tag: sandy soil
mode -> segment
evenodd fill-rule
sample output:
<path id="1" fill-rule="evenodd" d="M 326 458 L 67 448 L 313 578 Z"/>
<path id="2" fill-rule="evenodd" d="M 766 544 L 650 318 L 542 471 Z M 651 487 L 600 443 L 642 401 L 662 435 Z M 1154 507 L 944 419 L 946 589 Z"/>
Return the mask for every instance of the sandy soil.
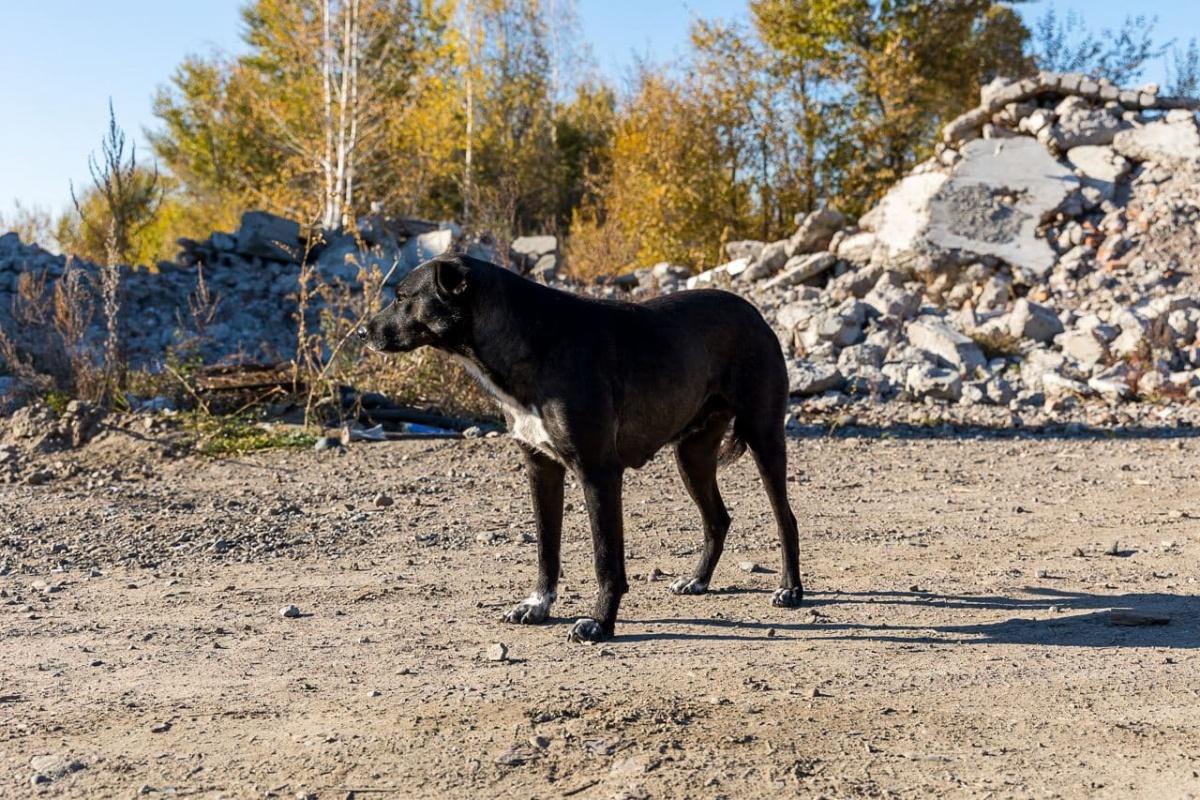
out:
<path id="1" fill-rule="evenodd" d="M 734 518 L 728 549 L 707 597 L 669 595 L 669 577 L 688 571 L 702 537 L 696 515 L 666 454 L 627 479 L 626 510 L 631 586 L 615 641 L 596 646 L 566 644 L 567 624 L 591 605 L 590 542 L 577 486 L 568 493 L 562 596 L 549 624 L 519 628 L 496 620 L 533 585 L 535 546 L 516 446 L 504 439 L 362 445 L 345 452 L 273 452 L 232 460 L 160 459 L 153 443 L 113 435 L 54 466 L 65 477 L 43 486 L 0 486 L 0 783 L 1 796 L 380 797 L 1186 797 L 1200 790 L 1200 451 L 1194 438 L 994 438 L 848 434 L 791 441 L 793 505 L 801 522 L 807 605 L 798 611 L 770 607 L 778 560 L 769 511 L 749 458 L 726 470 L 721 481 Z M 1114 609 L 1167 620 L 1166 624 L 1126 626 Z M 505 643 L 507 660 L 489 661 L 490 646 Z M 302 617 L 280 616 L 286 604 L 299 606 Z M 395 502 L 377 509 L 380 491 Z"/>

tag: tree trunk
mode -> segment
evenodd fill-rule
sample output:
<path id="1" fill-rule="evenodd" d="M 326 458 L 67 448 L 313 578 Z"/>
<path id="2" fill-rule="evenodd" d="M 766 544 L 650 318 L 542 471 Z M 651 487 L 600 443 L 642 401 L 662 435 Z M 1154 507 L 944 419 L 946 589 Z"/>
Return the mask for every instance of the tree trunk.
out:
<path id="1" fill-rule="evenodd" d="M 473 0 L 467 0 L 464 7 L 467 39 L 466 92 L 466 132 L 463 191 L 463 225 L 468 228 L 471 223 L 471 205 L 473 190 L 473 163 L 474 105 L 474 21 L 475 12 Z"/>
<path id="2" fill-rule="evenodd" d="M 324 181 L 324 192 L 322 218 L 322 226 L 328 228 L 333 226 L 335 220 L 336 206 L 334 200 L 334 176 L 333 172 L 334 140 L 333 99 L 332 95 L 333 67 L 333 49 L 330 28 L 331 7 L 333 0 L 322 0 L 322 72 L 324 119 L 324 156 L 322 160 L 322 166 Z"/>

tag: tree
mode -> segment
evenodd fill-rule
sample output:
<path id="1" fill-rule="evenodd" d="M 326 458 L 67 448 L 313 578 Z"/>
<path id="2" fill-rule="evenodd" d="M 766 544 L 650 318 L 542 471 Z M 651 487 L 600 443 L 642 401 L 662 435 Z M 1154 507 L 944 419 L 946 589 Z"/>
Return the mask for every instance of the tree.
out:
<path id="1" fill-rule="evenodd" d="M 156 151 L 185 188 L 197 190 L 208 206 L 242 208 L 251 203 L 329 227 L 346 222 L 373 201 L 406 195 L 406 186 L 396 186 L 391 161 L 402 123 L 413 122 L 408 110 L 421 105 L 422 75 L 443 71 L 443 64 L 433 65 L 426 52 L 446 53 L 436 42 L 443 37 L 450 0 L 254 0 L 243 11 L 247 52 L 235 59 L 216 56 L 186 59 L 173 77 L 171 87 L 158 91 L 154 110 L 165 126 L 151 135 Z"/>
<path id="2" fill-rule="evenodd" d="M 546 34 L 545 9 L 539 0 L 472 0 L 473 27 L 472 50 L 468 53 L 466 79 L 470 88 L 467 144 L 471 154 L 469 171 L 464 181 L 464 207 L 475 209 L 465 223 L 496 233 L 502 241 L 535 228 L 554 228 L 555 215 L 555 159 L 553 138 L 555 110 L 551 89 L 551 57 Z"/>
<path id="3" fill-rule="evenodd" d="M 799 85 L 794 91 L 808 109 L 819 102 L 821 121 L 805 135 L 810 158 L 823 160 L 824 176 L 819 181 L 826 198 L 852 214 L 862 210 L 889 185 L 930 153 L 935 136 L 942 123 L 977 103 L 979 85 L 999 74 L 1025 74 L 1033 68 L 1022 47 L 1029 34 L 1011 7 L 989 0 L 956 0 L 953 4 L 931 0 L 896 0 L 882 3 L 865 0 L 753 0 L 751 7 L 759 33 L 781 60 L 781 79 Z"/>
<path id="4" fill-rule="evenodd" d="M 29 244 L 37 244 L 48 249 L 58 246 L 53 215 L 47 210 L 37 206 L 26 207 L 19 201 L 15 201 L 12 212 L 8 215 L 0 214 L 0 233 L 12 231 L 17 233 L 22 242 Z"/>
<path id="5" fill-rule="evenodd" d="M 1032 54 L 1040 69 L 1064 72 L 1082 72 L 1097 77 L 1104 77 L 1121 86 L 1140 79 L 1148 63 L 1164 55 L 1172 43 L 1158 44 L 1154 33 L 1158 18 L 1148 18 L 1144 15 L 1126 16 L 1118 29 L 1104 28 L 1098 34 L 1090 29 L 1081 15 L 1071 10 L 1062 18 L 1052 5 L 1037 22 L 1032 42 Z"/>
<path id="6" fill-rule="evenodd" d="M 1194 36 L 1188 43 L 1185 50 L 1173 49 L 1168 66 L 1168 72 L 1170 79 L 1168 90 L 1169 94 L 1176 96 L 1195 97 L 1200 93 L 1200 46 Z"/>

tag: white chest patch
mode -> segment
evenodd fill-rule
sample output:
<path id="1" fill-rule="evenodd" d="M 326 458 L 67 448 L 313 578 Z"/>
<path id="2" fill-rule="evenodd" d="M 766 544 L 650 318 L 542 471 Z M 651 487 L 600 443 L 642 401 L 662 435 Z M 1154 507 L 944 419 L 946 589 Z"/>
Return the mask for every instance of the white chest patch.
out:
<path id="1" fill-rule="evenodd" d="M 509 433 L 514 439 L 539 450 L 555 458 L 559 459 L 539 411 L 535 406 L 523 406 L 513 397 L 501 389 L 470 359 L 455 355 L 455 359 L 479 384 L 484 390 L 494 397 L 501 407 L 508 423 Z"/>

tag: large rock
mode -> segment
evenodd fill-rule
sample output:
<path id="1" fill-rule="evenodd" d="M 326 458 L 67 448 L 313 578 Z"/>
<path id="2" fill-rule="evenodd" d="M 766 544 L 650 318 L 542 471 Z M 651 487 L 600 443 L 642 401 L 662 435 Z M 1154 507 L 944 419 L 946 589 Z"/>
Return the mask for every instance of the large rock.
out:
<path id="1" fill-rule="evenodd" d="M 764 242 L 753 240 L 739 240 L 726 243 L 725 248 L 727 257 L 733 260 L 748 258 L 753 260 L 758 258 L 765 246 Z"/>
<path id="2" fill-rule="evenodd" d="M 790 254 L 795 255 L 825 250 L 829 245 L 834 235 L 845 226 L 844 216 L 838 211 L 826 207 L 822 207 L 807 215 L 790 241 Z"/>
<path id="3" fill-rule="evenodd" d="M 549 235 L 540 236 L 520 236 L 510 244 L 510 254 L 512 262 L 521 272 L 526 272 L 533 268 L 542 256 L 557 253 L 558 249 L 557 237 Z"/>
<path id="4" fill-rule="evenodd" d="M 1009 318 L 1009 331 L 1012 336 L 1019 339 L 1029 339 L 1039 342 L 1048 342 L 1063 331 L 1063 325 L 1053 310 L 1024 298 L 1019 298 Z"/>
<path id="5" fill-rule="evenodd" d="M 791 258 L 780 273 L 763 284 L 764 289 L 786 288 L 795 285 L 818 275 L 833 266 L 837 260 L 836 256 L 827 252 L 820 252 L 807 255 L 798 255 Z"/>
<path id="6" fill-rule="evenodd" d="M 1200 163 L 1200 132 L 1193 114 L 1172 115 L 1171 120 L 1159 120 L 1133 130 L 1124 131 L 1117 135 L 1113 142 L 1114 148 L 1122 155 L 1135 161 L 1143 162 L 1147 161 L 1168 166 Z"/>
<path id="7" fill-rule="evenodd" d="M 423 233 L 413 237 L 406 241 L 402 249 L 402 262 L 409 270 L 430 259 L 449 251 L 453 242 L 453 232 L 450 228 Z M 543 237 L 551 239 L 555 237 Z"/>
<path id="8" fill-rule="evenodd" d="M 942 361 L 969 374 L 986 364 L 986 359 L 981 349 L 973 340 L 954 328 L 941 318 L 933 316 L 923 316 L 908 324 L 906 331 L 909 342 L 914 346 L 935 356 Z"/>
<path id="9" fill-rule="evenodd" d="M 1085 186 L 1095 188 L 1100 194 L 1100 200 L 1110 200 L 1114 197 L 1117 183 L 1128 174 L 1130 167 L 1128 160 L 1121 156 L 1110 146 L 1088 145 L 1075 147 L 1067 151 L 1066 159 L 1081 175 Z"/>
<path id="10" fill-rule="evenodd" d="M 1065 333 L 1057 340 L 1063 353 L 1079 362 L 1086 367 L 1090 367 L 1104 360 L 1108 353 L 1106 345 L 1094 329 L 1084 330 L 1077 329 Z"/>
<path id="11" fill-rule="evenodd" d="M 1057 121 L 1046 134 L 1045 138 L 1060 152 L 1083 146 L 1107 145 L 1111 143 L 1119 132 L 1129 126 L 1117 113 L 1105 107 L 1096 108 L 1081 97 L 1072 96 L 1063 100 L 1055 109 Z"/>
<path id="12" fill-rule="evenodd" d="M 862 326 L 863 320 L 843 311 L 829 310 L 817 314 L 810 320 L 800 340 L 809 351 L 815 348 L 823 342 L 827 342 L 837 347 L 845 347 L 859 342 L 863 335 Z"/>
<path id="13" fill-rule="evenodd" d="M 750 267 L 751 261 L 750 257 L 741 257 L 696 275 L 688 278 L 686 285 L 688 289 L 709 285 L 738 277 Z"/>
<path id="14" fill-rule="evenodd" d="M 836 253 L 839 259 L 846 261 L 856 266 L 864 266 L 870 263 L 876 248 L 876 235 L 869 231 L 860 231 L 843 237 L 837 246 Z"/>
<path id="15" fill-rule="evenodd" d="M 915 399 L 931 398 L 958 402 L 962 395 L 962 379 L 957 370 L 924 364 L 916 364 L 908 369 L 905 378 L 905 389 Z"/>
<path id="16" fill-rule="evenodd" d="M 845 379 L 837 367 L 823 362 L 816 362 L 800 359 L 792 359 L 788 363 L 789 393 L 796 396 L 806 396 L 823 393 L 830 390 L 840 389 L 844 385 Z"/>
<path id="17" fill-rule="evenodd" d="M 281 262 L 299 262 L 303 256 L 303 246 L 300 240 L 300 227 L 298 223 L 263 211 L 251 211 L 243 214 L 236 237 L 237 251 L 243 254 Z"/>
<path id="18" fill-rule="evenodd" d="M 741 280 L 753 281 L 763 279 L 771 276 L 778 272 L 788 261 L 788 254 L 789 240 L 783 240 L 764 245 L 751 265 L 740 277 Z"/>
<path id="19" fill-rule="evenodd" d="M 957 254 L 959 260 L 989 256 L 1001 259 L 1028 277 L 1040 278 L 1048 274 L 1055 262 L 1055 253 L 1047 241 L 1038 236 L 1038 226 L 1061 205 L 1068 195 L 1079 187 L 1079 182 L 1068 168 L 1048 153 L 1044 147 L 1032 138 L 1003 140 L 976 140 L 965 146 L 955 172 L 937 191 L 928 204 L 928 227 L 923 238 L 934 250 Z"/>
<path id="20" fill-rule="evenodd" d="M 908 290 L 890 283 L 885 279 L 880 280 L 877 284 L 863 299 L 863 303 L 872 309 L 881 317 L 892 320 L 907 320 L 912 318 L 917 312 L 920 306 L 922 296 L 920 292 Z"/>

